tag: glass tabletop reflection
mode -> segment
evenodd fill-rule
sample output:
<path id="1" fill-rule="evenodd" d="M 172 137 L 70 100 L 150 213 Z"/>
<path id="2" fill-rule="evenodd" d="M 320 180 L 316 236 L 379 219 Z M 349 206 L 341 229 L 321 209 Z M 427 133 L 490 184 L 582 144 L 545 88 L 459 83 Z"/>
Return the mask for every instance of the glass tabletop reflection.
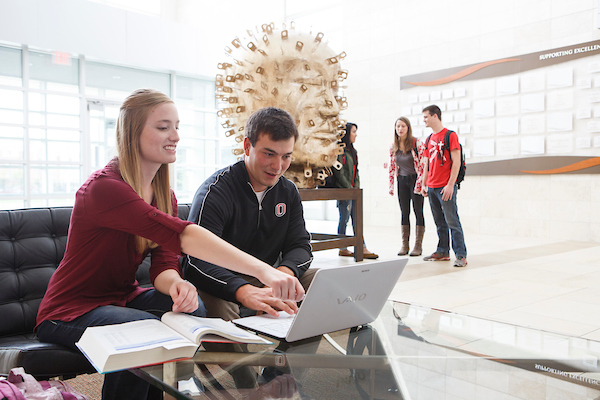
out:
<path id="1" fill-rule="evenodd" d="M 600 342 L 404 303 L 388 301 L 374 323 L 292 343 L 281 343 L 271 338 L 273 345 L 248 345 L 245 351 L 216 352 L 199 349 L 194 358 L 131 370 L 136 374 L 162 389 L 167 395 L 177 399 L 227 398 L 262 399 L 272 398 L 325 399 L 478 399 L 486 398 L 527 399 L 545 398 L 547 393 L 562 398 L 600 399 L 600 371 L 598 365 Z M 248 369 L 257 380 L 253 387 L 238 388 L 230 373 L 240 368 Z"/>

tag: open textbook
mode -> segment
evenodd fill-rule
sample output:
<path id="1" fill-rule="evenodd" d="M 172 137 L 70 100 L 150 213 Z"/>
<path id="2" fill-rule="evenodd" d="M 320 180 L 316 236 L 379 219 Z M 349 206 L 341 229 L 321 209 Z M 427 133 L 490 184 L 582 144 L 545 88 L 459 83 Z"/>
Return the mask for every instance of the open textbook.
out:
<path id="1" fill-rule="evenodd" d="M 233 323 L 216 318 L 202 318 L 180 313 L 166 312 L 160 320 L 143 320 L 111 325 L 92 327 L 88 327 L 76 345 L 93 365 L 99 373 L 104 373 L 160 363 L 168 361 L 193 357 L 201 342 L 236 342 L 266 344 L 271 344 L 271 342 L 240 328 L 236 327 Z"/>

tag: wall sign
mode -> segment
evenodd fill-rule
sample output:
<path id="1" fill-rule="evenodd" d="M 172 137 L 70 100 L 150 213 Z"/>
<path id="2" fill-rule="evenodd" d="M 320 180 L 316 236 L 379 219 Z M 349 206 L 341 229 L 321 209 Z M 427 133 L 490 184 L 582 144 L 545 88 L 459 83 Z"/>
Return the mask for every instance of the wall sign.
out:
<path id="1" fill-rule="evenodd" d="M 401 114 L 410 118 L 415 137 L 425 137 L 432 131 L 423 124 L 421 111 L 426 105 L 435 104 L 441 108 L 443 125 L 457 132 L 469 164 L 469 174 L 490 175 L 569 173 L 600 173 L 600 75 L 600 40 L 550 50 L 459 67 L 402 77 L 400 81 L 402 107 Z"/>

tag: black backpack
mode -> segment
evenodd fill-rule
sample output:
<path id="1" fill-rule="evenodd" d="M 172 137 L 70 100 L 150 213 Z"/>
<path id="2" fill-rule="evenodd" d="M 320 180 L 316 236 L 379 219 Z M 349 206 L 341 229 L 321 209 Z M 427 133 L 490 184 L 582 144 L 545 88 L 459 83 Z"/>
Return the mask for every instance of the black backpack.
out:
<path id="1" fill-rule="evenodd" d="M 460 166 L 458 175 L 456 181 L 457 188 L 460 189 L 460 183 L 464 180 L 466 172 L 466 164 L 462 146 L 459 142 L 460 152 Z M 451 159 L 450 151 L 451 153 L 449 142 L 450 138 L 450 134 L 455 131 L 447 130 L 445 135 L 443 149 L 448 152 L 449 159 Z M 431 136 L 431 133 L 426 140 L 425 146 L 427 150 Z M 439 155 L 442 161 L 442 166 L 444 163 L 443 158 L 440 153 Z"/>

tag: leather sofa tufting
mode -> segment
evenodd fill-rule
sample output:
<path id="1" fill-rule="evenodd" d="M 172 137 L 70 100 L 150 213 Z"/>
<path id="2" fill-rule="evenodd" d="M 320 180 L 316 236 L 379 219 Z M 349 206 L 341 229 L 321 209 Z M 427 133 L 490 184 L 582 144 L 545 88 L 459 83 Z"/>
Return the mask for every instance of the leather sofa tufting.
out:
<path id="1" fill-rule="evenodd" d="M 55 207 L 0 211 L 0 375 L 6 376 L 13 367 L 23 367 L 25 371 L 38 379 L 48 379 L 54 377 L 65 379 L 84 373 L 96 372 L 82 354 L 58 345 L 40 342 L 33 332 L 39 305 L 45 292 L 50 278 L 64 255 L 71 211 L 72 207 Z M 141 285 L 150 286 L 148 269 L 150 265 L 149 256 L 138 269 L 137 278 Z M 187 220 L 190 204 L 179 204 L 179 217 Z"/>

